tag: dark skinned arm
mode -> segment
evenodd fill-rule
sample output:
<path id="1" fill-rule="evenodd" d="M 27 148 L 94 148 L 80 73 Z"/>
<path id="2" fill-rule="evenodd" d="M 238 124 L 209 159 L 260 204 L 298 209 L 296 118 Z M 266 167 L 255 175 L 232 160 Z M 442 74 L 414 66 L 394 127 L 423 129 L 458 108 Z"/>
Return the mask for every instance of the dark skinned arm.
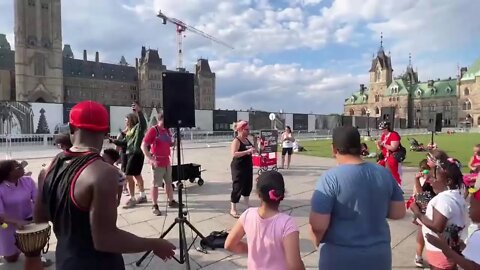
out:
<path id="1" fill-rule="evenodd" d="M 171 249 L 171 244 L 167 241 L 159 239 L 151 239 L 138 237 L 132 234 L 117 228 L 116 224 L 117 220 L 117 204 L 118 206 L 117 193 L 118 189 L 111 187 L 118 186 L 118 173 L 114 167 L 103 165 L 105 166 L 97 166 L 91 169 L 96 171 L 96 174 L 90 173 L 89 177 L 93 176 L 92 185 L 92 200 L 90 208 L 90 220 L 92 231 L 92 236 L 95 248 L 100 251 L 115 253 L 135 253 L 153 250 L 156 254 L 161 253 L 165 250 Z"/>
<path id="2" fill-rule="evenodd" d="M 39 174 L 38 179 L 38 192 L 36 201 L 34 205 L 34 222 L 37 223 L 45 223 L 49 221 L 48 215 L 43 202 L 43 188 L 47 170 L 43 167 Z"/>
<path id="3" fill-rule="evenodd" d="M 434 208 L 433 209 L 433 220 L 431 220 L 423 214 L 421 212 L 417 204 L 413 203 L 410 207 L 411 210 L 415 215 L 421 222 L 423 224 L 428 228 L 434 232 L 438 234 L 443 233 L 446 227 L 447 222 L 447 218 L 444 216 Z"/>
<path id="4" fill-rule="evenodd" d="M 465 270 L 480 270 L 480 265 L 462 256 L 450 248 L 445 240 L 436 236 L 427 233 L 426 237 L 427 241 L 431 244 L 440 249 L 444 254 L 444 255 L 456 264 L 461 267 Z"/>

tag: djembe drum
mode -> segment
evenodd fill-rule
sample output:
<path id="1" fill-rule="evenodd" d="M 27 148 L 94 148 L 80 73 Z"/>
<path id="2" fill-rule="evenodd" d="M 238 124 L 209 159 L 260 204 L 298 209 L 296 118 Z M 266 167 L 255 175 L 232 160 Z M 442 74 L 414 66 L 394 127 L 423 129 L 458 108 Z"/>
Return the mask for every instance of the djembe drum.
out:
<path id="1" fill-rule="evenodd" d="M 50 236 L 51 230 L 51 226 L 47 223 L 40 224 L 30 224 L 26 225 L 21 229 L 17 229 L 15 236 L 16 241 L 16 245 L 21 252 L 26 256 L 25 261 L 24 270 L 43 270 L 43 265 L 41 260 L 41 256 L 42 250 L 45 254 L 48 250 L 48 243 Z M 46 250 L 43 249 L 47 246 Z"/>

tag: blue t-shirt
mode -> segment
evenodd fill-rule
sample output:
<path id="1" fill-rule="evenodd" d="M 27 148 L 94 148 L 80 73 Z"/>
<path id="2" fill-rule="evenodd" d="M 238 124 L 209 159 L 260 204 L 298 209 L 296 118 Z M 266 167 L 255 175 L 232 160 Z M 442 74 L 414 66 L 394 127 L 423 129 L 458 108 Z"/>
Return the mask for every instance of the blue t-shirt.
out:
<path id="1" fill-rule="evenodd" d="M 375 269 L 379 270 L 391 269 L 390 229 L 386 219 L 388 215 L 390 203 L 394 201 L 404 201 L 403 193 L 390 172 L 385 168 L 373 163 L 363 163 L 356 165 L 346 164 L 330 169 L 321 176 L 316 186 L 311 203 L 313 212 L 321 214 L 331 214 L 330 224 L 320 247 L 320 269 L 351 269 L 354 264 L 356 269 Z"/>

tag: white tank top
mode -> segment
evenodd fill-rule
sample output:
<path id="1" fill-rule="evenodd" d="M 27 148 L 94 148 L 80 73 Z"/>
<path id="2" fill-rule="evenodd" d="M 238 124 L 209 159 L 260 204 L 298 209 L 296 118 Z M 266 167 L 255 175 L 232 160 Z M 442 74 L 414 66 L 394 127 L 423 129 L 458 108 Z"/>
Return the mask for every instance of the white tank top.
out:
<path id="1" fill-rule="evenodd" d="M 285 148 L 293 148 L 293 142 L 289 140 L 287 140 L 282 142 L 282 147 Z M 292 134 L 287 134 L 289 135 L 282 135 L 282 139 L 289 138 L 293 137 L 290 135 Z"/>

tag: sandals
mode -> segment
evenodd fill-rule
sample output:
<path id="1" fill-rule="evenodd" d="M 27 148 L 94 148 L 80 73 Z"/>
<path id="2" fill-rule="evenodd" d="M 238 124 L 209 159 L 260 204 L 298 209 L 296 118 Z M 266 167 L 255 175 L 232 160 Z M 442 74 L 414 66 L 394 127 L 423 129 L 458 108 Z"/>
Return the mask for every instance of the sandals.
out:
<path id="1" fill-rule="evenodd" d="M 238 213 L 234 214 L 230 213 L 230 216 L 236 219 L 238 219 L 240 216 Z"/>

